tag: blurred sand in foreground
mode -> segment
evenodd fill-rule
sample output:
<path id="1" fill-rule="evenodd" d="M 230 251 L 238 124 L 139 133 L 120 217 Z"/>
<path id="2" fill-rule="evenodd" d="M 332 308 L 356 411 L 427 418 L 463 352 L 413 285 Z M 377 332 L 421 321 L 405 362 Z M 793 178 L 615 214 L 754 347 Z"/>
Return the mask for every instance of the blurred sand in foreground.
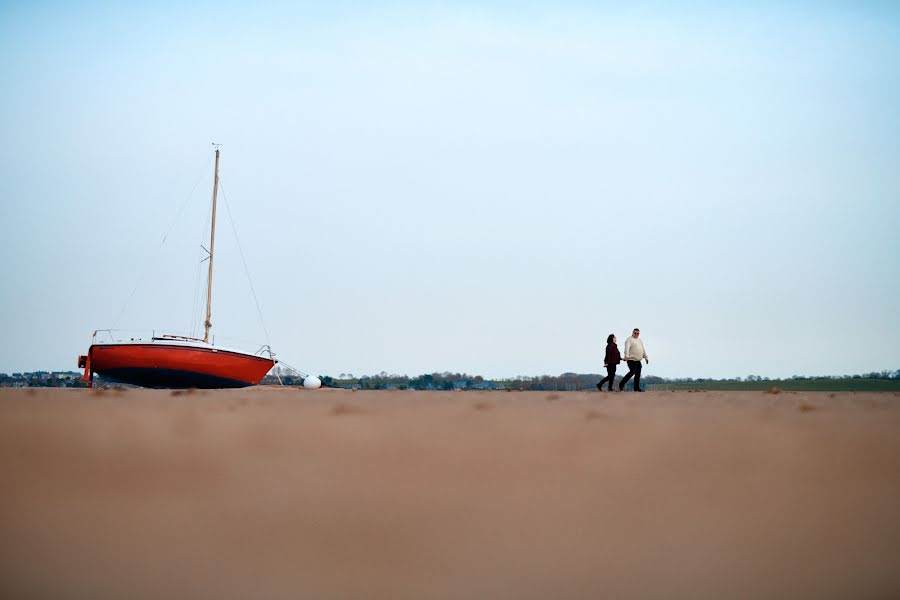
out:
<path id="1" fill-rule="evenodd" d="M 722 392 L 670 393 L 433 392 L 260 389 L 184 393 L 146 390 L 1 390 L 0 396 L 0 598 L 380 599 L 721 598 L 900 598 L 900 394 Z"/>

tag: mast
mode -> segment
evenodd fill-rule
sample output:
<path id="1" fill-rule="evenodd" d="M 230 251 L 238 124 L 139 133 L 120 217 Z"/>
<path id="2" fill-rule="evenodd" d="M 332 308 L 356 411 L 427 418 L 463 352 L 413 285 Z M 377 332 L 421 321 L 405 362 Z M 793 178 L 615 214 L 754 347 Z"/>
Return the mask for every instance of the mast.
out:
<path id="1" fill-rule="evenodd" d="M 209 331 L 211 327 L 211 304 L 212 290 L 214 249 L 217 197 L 217 193 L 219 177 L 219 160 L 220 152 L 217 145 L 215 152 L 215 170 L 212 200 L 211 235 L 210 239 L 209 262 L 206 313 L 206 318 L 204 324 L 205 329 L 203 342 L 208 343 L 209 337 Z"/>

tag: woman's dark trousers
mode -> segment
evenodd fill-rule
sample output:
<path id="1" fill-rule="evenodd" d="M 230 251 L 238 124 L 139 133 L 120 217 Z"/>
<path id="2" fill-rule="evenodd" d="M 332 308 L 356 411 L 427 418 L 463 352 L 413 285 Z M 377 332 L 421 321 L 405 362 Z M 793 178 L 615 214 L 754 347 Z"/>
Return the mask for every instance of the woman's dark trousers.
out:
<path id="1" fill-rule="evenodd" d="M 640 390 L 640 375 L 642 366 L 640 360 L 635 361 L 631 360 L 626 361 L 629 368 L 629 371 L 619 383 L 619 389 L 623 390 L 627 382 L 634 376 L 634 390 L 636 391 Z"/>
<path id="2" fill-rule="evenodd" d="M 612 391 L 616 372 L 616 365 L 610 365 L 606 367 L 608 373 L 607 377 L 600 381 L 597 385 L 598 389 L 602 390 L 602 385 L 608 381 L 608 385 L 609 391 Z"/>

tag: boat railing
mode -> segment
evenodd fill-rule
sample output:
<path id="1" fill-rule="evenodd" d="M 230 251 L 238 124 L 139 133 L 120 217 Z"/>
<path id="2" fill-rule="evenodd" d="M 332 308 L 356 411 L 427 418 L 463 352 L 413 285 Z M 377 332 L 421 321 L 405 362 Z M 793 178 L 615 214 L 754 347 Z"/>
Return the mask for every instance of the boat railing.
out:
<path id="1" fill-rule="evenodd" d="M 115 343 L 145 341 L 177 341 L 198 342 L 202 344 L 203 340 L 198 338 L 180 334 L 163 334 L 157 335 L 155 330 L 133 330 L 111 329 L 101 329 L 94 332 L 92 339 L 93 343 Z"/>
<path id="2" fill-rule="evenodd" d="M 155 338 L 155 330 L 130 330 L 108 329 L 95 330 L 92 337 L 92 343 L 115 342 L 138 341 Z"/>
<path id="3" fill-rule="evenodd" d="M 163 334 L 157 335 L 154 330 L 134 330 L 103 329 L 94 331 L 92 338 L 92 344 L 103 343 L 120 343 L 144 341 L 154 342 L 177 341 L 203 343 L 202 339 L 186 335 L 174 334 Z M 253 355 L 275 359 L 275 354 L 267 343 L 259 346 L 251 341 L 226 338 L 217 340 L 213 335 L 210 346 L 223 346 L 227 348 L 238 349 L 243 348 L 245 352 L 250 353 L 250 348 L 257 347 Z"/>
<path id="4" fill-rule="evenodd" d="M 169 334 L 164 334 L 160 336 L 155 336 L 151 339 L 156 340 L 175 340 L 195 342 L 201 342 L 205 341 L 199 338 L 181 335 Z"/>
<path id="5" fill-rule="evenodd" d="M 253 355 L 269 357 L 274 359 L 275 355 L 269 344 L 264 344 L 260 345 L 256 342 L 247 339 L 227 337 L 220 337 L 212 336 L 212 345 L 223 346 L 236 349 L 242 349 L 248 353 L 252 353 Z M 251 352 L 252 347 L 257 349 Z"/>
<path id="6" fill-rule="evenodd" d="M 275 354 L 272 350 L 270 346 L 267 344 L 261 346 L 256 352 L 255 354 L 261 356 L 267 355 L 270 359 L 275 360 Z"/>

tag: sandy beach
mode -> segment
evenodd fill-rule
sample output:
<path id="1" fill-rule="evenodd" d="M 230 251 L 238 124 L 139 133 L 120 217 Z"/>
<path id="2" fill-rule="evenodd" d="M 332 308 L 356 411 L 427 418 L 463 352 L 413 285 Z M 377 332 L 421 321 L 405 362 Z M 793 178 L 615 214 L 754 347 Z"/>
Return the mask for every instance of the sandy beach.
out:
<path id="1" fill-rule="evenodd" d="M 236 599 L 357 598 L 900 598 L 900 394 L 714 392 L 688 393 L 439 392 L 264 389 L 182 392 L 139 390 L 5 390 L 0 391 L 0 596 L 6 598 L 148 598 Z"/>

